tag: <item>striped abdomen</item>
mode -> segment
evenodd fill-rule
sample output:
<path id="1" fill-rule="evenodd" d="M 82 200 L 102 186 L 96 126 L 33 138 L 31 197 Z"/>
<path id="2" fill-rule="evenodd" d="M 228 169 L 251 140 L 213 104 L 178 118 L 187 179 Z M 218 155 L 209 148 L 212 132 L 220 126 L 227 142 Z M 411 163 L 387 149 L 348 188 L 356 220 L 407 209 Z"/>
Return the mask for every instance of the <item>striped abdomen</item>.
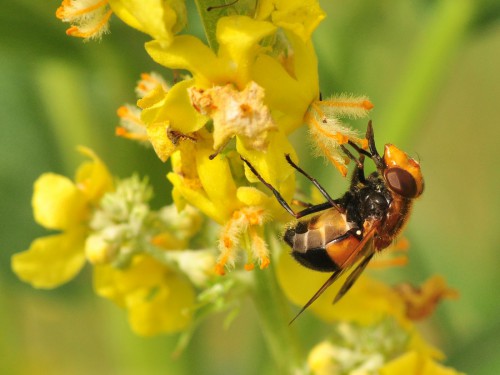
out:
<path id="1" fill-rule="evenodd" d="M 289 244 L 292 249 L 292 254 L 298 262 L 307 267 L 315 270 L 329 272 L 335 271 L 341 268 L 360 242 L 361 236 L 361 231 L 356 232 L 354 223 L 347 222 L 345 215 L 339 213 L 336 209 L 332 208 L 306 221 L 300 221 L 293 227 L 287 229 L 284 236 L 284 240 Z"/>

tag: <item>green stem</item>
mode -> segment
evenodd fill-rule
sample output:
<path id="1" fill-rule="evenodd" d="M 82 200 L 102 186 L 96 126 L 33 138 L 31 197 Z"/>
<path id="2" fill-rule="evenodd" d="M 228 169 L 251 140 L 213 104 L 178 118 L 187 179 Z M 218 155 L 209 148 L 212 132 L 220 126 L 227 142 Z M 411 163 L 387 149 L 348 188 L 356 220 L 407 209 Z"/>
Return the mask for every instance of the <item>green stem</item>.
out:
<path id="1" fill-rule="evenodd" d="M 378 135 L 381 139 L 388 139 L 397 144 L 401 144 L 410 140 L 418 128 L 417 124 L 422 118 L 442 82 L 445 72 L 449 70 L 458 45 L 462 42 L 474 15 L 475 4 L 473 0 L 441 0 L 437 4 L 425 30 L 409 58 L 410 64 L 393 98 L 382 111 L 381 118 L 385 126 L 379 128 Z"/>
<path id="2" fill-rule="evenodd" d="M 302 367 L 304 362 L 302 352 L 293 326 L 289 326 L 290 315 L 287 301 L 278 284 L 272 264 L 268 269 L 262 271 L 258 270 L 253 271 L 255 282 L 252 296 L 261 321 L 263 335 L 267 343 L 269 351 L 277 366 L 276 374 L 289 374 L 296 373 L 299 368 Z"/>

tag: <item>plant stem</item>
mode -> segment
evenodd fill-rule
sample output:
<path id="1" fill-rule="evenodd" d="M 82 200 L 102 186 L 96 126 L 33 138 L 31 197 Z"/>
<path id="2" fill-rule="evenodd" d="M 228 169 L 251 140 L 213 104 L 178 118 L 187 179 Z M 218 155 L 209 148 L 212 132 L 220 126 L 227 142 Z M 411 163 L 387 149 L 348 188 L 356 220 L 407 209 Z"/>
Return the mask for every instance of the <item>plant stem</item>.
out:
<path id="1" fill-rule="evenodd" d="M 269 351 L 277 366 L 276 373 L 289 375 L 290 374 L 297 373 L 304 363 L 302 352 L 293 326 L 289 326 L 290 314 L 289 314 L 287 301 L 278 284 L 272 264 L 268 269 L 262 271 L 258 270 L 253 271 L 255 284 L 252 292 L 252 296 L 261 321 L 263 334 L 268 346 Z"/>
<path id="2" fill-rule="evenodd" d="M 386 106 L 381 115 L 384 126 L 379 128 L 378 136 L 384 139 L 389 139 L 396 144 L 404 146 L 404 142 L 408 142 L 418 128 L 417 123 L 426 111 L 441 83 L 446 70 L 450 70 L 450 65 L 458 46 L 462 41 L 474 16 L 474 0 L 439 0 L 436 5 L 427 26 L 410 57 L 410 63 L 405 74 L 390 103 Z"/>

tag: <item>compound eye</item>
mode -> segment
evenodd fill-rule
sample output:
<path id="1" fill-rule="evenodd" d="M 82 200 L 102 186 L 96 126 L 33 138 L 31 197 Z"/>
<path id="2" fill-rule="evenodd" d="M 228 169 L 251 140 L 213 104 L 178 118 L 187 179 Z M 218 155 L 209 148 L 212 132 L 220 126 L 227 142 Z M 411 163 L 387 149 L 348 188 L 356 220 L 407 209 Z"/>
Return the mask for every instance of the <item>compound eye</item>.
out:
<path id="1" fill-rule="evenodd" d="M 385 178 L 391 190 L 400 195 L 407 198 L 412 198 L 416 197 L 417 193 L 417 185 L 415 180 L 413 176 L 407 171 L 400 168 L 395 167 L 385 170 Z"/>

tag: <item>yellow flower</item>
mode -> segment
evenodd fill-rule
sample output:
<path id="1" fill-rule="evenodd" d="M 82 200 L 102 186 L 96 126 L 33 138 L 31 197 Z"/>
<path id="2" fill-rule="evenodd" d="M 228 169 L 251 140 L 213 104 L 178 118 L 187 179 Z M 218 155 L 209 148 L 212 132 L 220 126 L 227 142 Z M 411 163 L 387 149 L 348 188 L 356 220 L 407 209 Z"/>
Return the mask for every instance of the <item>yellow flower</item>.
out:
<path id="1" fill-rule="evenodd" d="M 108 265 L 96 265 L 94 271 L 94 288 L 97 294 L 111 300 L 128 311 L 129 321 L 132 330 L 139 335 L 149 336 L 161 333 L 172 333 L 186 328 L 191 323 L 195 299 L 193 285 L 180 274 L 171 270 L 147 255 L 136 255 L 129 266 L 123 269 L 118 269 Z"/>
<path id="2" fill-rule="evenodd" d="M 415 288 L 405 284 L 392 287 L 366 274 L 362 275 L 343 298 L 334 305 L 332 303 L 340 287 L 348 275 L 348 272 L 328 289 L 308 308 L 326 322 L 347 321 L 365 325 L 372 325 L 388 316 L 395 318 L 402 325 L 410 327 L 411 321 L 420 319 L 431 314 L 436 307 L 438 302 L 446 298 L 456 298 L 457 292 L 447 286 L 443 278 L 438 276 L 431 277 L 421 288 Z M 327 274 L 318 272 L 312 272 L 299 264 L 283 251 L 280 255 L 277 266 L 277 274 L 278 280 L 288 298 L 294 303 L 300 306 L 305 304 L 311 296 L 324 282 Z"/>
<path id="3" fill-rule="evenodd" d="M 409 375 L 457 375 L 464 374 L 448 367 L 443 366 L 432 359 L 415 351 L 408 351 L 408 352 L 391 361 L 379 369 L 381 375 L 398 375 L 402 374 Z"/>
<path id="4" fill-rule="evenodd" d="M 262 0 L 258 2 L 258 8 L 256 16 L 257 19 L 266 19 L 270 18 L 274 24 L 298 35 L 305 41 L 309 40 L 312 33 L 318 25 L 326 16 L 316 0 Z"/>
<path id="5" fill-rule="evenodd" d="M 164 43 L 170 43 L 174 34 L 182 30 L 187 22 L 185 2 L 181 0 L 109 0 L 109 4 L 114 13 L 123 21 L 130 26 L 150 35 L 154 39 L 162 41 Z"/>
<path id="6" fill-rule="evenodd" d="M 112 14 L 112 10 L 108 8 L 108 0 L 63 0 L 61 5 L 56 12 L 56 17 L 65 22 L 71 23 L 71 27 L 67 29 L 66 34 L 71 36 L 84 38 L 85 40 L 99 38 L 105 33 L 109 31 L 108 23 L 109 19 Z"/>
<path id="7" fill-rule="evenodd" d="M 275 35 L 277 28 L 270 22 L 254 20 L 243 16 L 232 16 L 219 19 L 216 34 L 219 45 L 218 54 L 213 52 L 197 38 L 187 35 L 177 36 L 169 46 L 156 41 L 146 43 L 146 49 L 155 61 L 171 69 L 184 69 L 191 72 L 193 79 L 177 83 L 165 97 L 164 101 L 156 100 L 146 108 L 153 109 L 147 119 L 143 118 L 145 123 L 165 123 L 173 129 L 186 134 L 196 131 L 206 124 L 208 117 L 204 116 L 200 118 L 185 91 L 192 87 L 197 91 L 211 89 L 215 86 L 224 87 L 231 83 L 235 90 L 242 92 L 250 83 L 264 94 L 261 103 L 243 103 L 245 108 L 261 114 L 262 103 L 269 108 L 272 118 L 277 127 L 287 134 L 300 126 L 309 105 L 319 94 L 316 57 L 311 41 L 304 42 L 293 33 L 287 34 L 291 48 L 285 62 L 266 53 L 270 50 L 259 44 L 264 38 L 269 38 Z M 220 130 L 223 139 L 240 134 L 235 128 L 231 126 L 229 133 Z M 212 108 L 211 115 L 216 114 L 219 108 Z M 221 110 L 229 108 L 225 104 Z M 270 123 L 266 121 L 264 129 Z M 227 117 L 226 113 L 219 117 Z M 174 101 L 173 96 L 179 97 Z M 242 126 L 241 133 L 245 134 Z"/>
<path id="8" fill-rule="evenodd" d="M 93 160 L 83 163 L 76 172 L 75 183 L 63 176 L 51 173 L 43 174 L 35 183 L 34 192 L 32 202 L 35 220 L 47 229 L 61 230 L 63 233 L 40 238 L 33 241 L 29 249 L 12 257 L 12 267 L 17 276 L 37 288 L 54 288 L 70 280 L 78 273 L 85 263 L 84 243 L 88 230 L 88 223 L 91 207 L 98 203 L 103 194 L 113 188 L 112 179 L 106 167 L 101 161 L 91 150 L 81 147 L 79 151 Z"/>
<path id="9" fill-rule="evenodd" d="M 384 321 L 373 327 L 358 326 L 345 323 L 338 324 L 336 331 L 331 339 L 320 342 L 309 353 L 307 362 L 311 372 L 315 375 L 343 374 L 418 375 L 457 375 L 462 374 L 451 368 L 445 367 L 436 361 L 442 355 L 426 350 L 421 350 L 413 346 L 413 333 L 402 330 L 392 321 Z"/>
<path id="10" fill-rule="evenodd" d="M 157 0 L 63 0 L 61 5 L 56 12 L 56 16 L 64 22 L 71 23 L 71 27 L 65 32 L 69 35 L 82 38 L 86 40 L 99 38 L 109 30 L 108 23 L 110 16 L 114 13 L 124 22 L 130 26 L 149 35 L 156 39 L 168 44 L 172 39 L 174 34 L 180 31 L 187 23 L 185 3 L 181 0 L 171 0 L 167 1 Z"/>
<path id="11" fill-rule="evenodd" d="M 172 155 L 173 172 L 166 175 L 174 187 L 173 193 L 174 201 L 181 210 L 187 201 L 205 214 L 223 226 L 220 234 L 219 247 L 221 252 L 216 270 L 219 274 L 223 274 L 225 265 L 234 265 L 235 259 L 235 251 L 240 243 L 239 238 L 248 231 L 250 247 L 247 259 L 247 269 L 252 268 L 253 261 L 257 260 L 261 269 L 269 265 L 269 257 L 267 247 L 262 238 L 262 226 L 269 216 L 275 212 L 278 218 L 282 210 L 275 201 L 274 197 L 269 196 L 253 187 L 245 186 L 238 186 L 238 182 L 243 180 L 246 185 L 241 161 L 236 153 L 230 153 L 210 159 L 210 155 L 213 151 L 211 147 L 211 139 L 208 134 L 202 132 L 197 135 L 205 134 L 206 139 L 198 138 L 196 143 L 187 143 Z M 283 168 L 281 173 L 273 176 L 272 182 L 278 182 L 277 177 L 289 175 L 276 186 L 281 186 L 290 182 L 294 187 L 294 178 L 291 168 Z M 288 142 L 275 141 L 279 152 L 284 151 L 282 147 L 287 147 Z M 281 165 L 285 162 L 281 152 L 274 165 Z M 263 169 L 263 173 L 269 175 L 274 169 Z M 267 165 L 254 158 L 257 165 L 262 166 Z M 291 189 L 285 189 L 291 193 Z"/>
<path id="12" fill-rule="evenodd" d="M 334 305 L 332 301 L 348 275 L 344 275 L 308 308 L 323 320 L 334 324 L 341 337 L 319 343 L 310 353 L 308 363 L 314 374 L 348 373 L 379 374 L 435 374 L 431 371 L 444 371 L 442 366 L 434 361 L 443 358 L 443 354 L 424 340 L 412 321 L 429 315 L 442 298 L 456 298 L 456 292 L 450 289 L 441 277 L 432 277 L 420 288 L 415 288 L 405 285 L 394 288 L 367 275 L 362 275 L 343 298 Z M 277 274 L 278 280 L 287 297 L 296 304 L 303 305 L 325 281 L 325 274 L 308 270 L 297 263 L 285 252 L 281 253 L 277 266 Z M 445 369 L 451 374 L 455 374 L 454 370 Z"/>
<path id="13" fill-rule="evenodd" d="M 219 243 L 220 254 L 216 272 L 223 274 L 225 265 L 234 265 L 236 258 L 235 249 L 241 246 L 247 249 L 247 269 L 253 268 L 253 259 L 257 260 L 261 269 L 269 264 L 268 248 L 263 239 L 262 226 L 269 217 L 279 221 L 287 220 L 286 214 L 268 191 L 263 192 L 249 186 L 249 182 L 260 183 L 253 173 L 243 166 L 240 156 L 249 161 L 267 181 L 277 188 L 286 199 L 291 199 L 295 190 L 294 172 L 283 155 L 289 154 L 296 160 L 295 152 L 287 139 L 287 134 L 300 126 L 309 105 L 319 95 L 316 57 L 308 35 L 285 31 L 289 51 L 273 51 L 273 40 L 284 37 L 276 34 L 277 28 L 272 22 L 241 16 L 231 16 L 218 19 L 216 36 L 219 46 L 217 55 L 198 39 L 188 35 L 177 36 L 170 45 L 155 40 L 146 44 L 146 49 L 153 59 L 168 68 L 189 70 L 193 78 L 176 83 L 168 92 L 158 89 L 141 99 L 137 104 L 143 109 L 141 119 L 146 124 L 153 146 L 162 160 L 172 157 L 173 172 L 167 175 L 174 186 L 173 195 L 176 205 L 181 209 L 186 201 L 195 206 L 222 226 Z M 236 152 L 224 149 L 232 138 L 236 138 Z M 312 31 L 314 20 L 303 23 Z M 244 242 L 240 237 L 246 232 L 249 236 Z M 177 144 L 171 137 L 173 131 L 176 135 Z M 316 21 L 320 21 L 323 15 L 318 13 Z M 207 122 L 213 130 L 206 129 Z"/>

